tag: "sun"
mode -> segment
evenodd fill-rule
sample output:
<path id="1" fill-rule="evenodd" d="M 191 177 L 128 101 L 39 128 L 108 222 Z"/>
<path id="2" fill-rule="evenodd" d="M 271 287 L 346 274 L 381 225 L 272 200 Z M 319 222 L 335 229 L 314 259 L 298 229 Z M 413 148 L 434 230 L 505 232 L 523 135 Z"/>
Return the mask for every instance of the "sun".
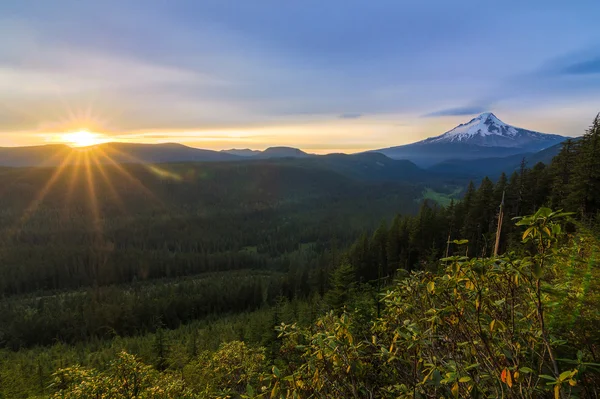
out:
<path id="1" fill-rule="evenodd" d="M 92 132 L 85 130 L 79 130 L 81 131 L 72 132 L 61 135 L 61 141 L 75 147 L 83 147 L 95 145 L 104 142 L 103 136 L 100 134 Z"/>

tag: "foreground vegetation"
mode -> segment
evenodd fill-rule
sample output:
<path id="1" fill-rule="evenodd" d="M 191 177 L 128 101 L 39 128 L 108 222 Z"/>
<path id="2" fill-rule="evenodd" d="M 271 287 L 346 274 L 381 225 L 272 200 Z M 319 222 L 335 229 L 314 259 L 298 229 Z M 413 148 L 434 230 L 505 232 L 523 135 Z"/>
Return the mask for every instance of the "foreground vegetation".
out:
<path id="1" fill-rule="evenodd" d="M 224 343 L 214 352 L 204 351 L 177 367 L 172 366 L 161 373 L 123 351 L 102 371 L 77 366 L 63 369 L 54 374 L 55 398 L 108 397 L 256 397 L 275 398 L 298 397 L 524 397 L 597 397 L 600 384 L 600 365 L 596 361 L 600 347 L 600 315 L 596 305 L 600 299 L 599 242 L 584 231 L 574 235 L 564 235 L 559 221 L 567 215 L 542 208 L 535 214 L 521 219 L 528 255 L 520 258 L 513 252 L 501 257 L 474 258 L 458 255 L 440 260 L 440 273 L 415 272 L 393 284 L 381 299 L 383 305 L 379 318 L 373 302 L 365 298 L 365 291 L 356 286 L 341 309 L 331 311 L 306 327 L 283 323 L 277 327 L 281 344 L 277 358 L 269 360 L 267 348 L 251 346 L 239 341 Z M 328 300 L 336 301 L 334 290 Z"/>

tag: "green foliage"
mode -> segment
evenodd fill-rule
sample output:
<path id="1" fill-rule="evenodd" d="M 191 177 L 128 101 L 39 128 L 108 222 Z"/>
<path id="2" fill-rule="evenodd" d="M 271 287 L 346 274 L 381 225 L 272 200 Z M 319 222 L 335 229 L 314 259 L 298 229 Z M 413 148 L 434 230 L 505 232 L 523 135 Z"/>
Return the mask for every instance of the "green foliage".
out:
<path id="1" fill-rule="evenodd" d="M 343 263 L 332 273 L 331 280 L 331 285 L 330 290 L 326 293 L 325 300 L 330 307 L 336 310 L 341 310 L 345 304 L 347 304 L 355 291 L 356 273 L 354 267 L 347 263 Z"/>
<path id="2" fill-rule="evenodd" d="M 600 364 L 590 362 L 598 348 L 574 337 L 584 333 L 572 324 L 569 331 L 557 328 L 564 317 L 561 311 L 566 305 L 559 305 L 563 298 L 576 292 L 573 281 L 560 274 L 567 267 L 575 269 L 598 260 L 588 252 L 570 261 L 563 254 L 581 249 L 581 243 L 573 240 L 563 247 L 556 247 L 561 231 L 559 221 L 568 215 L 541 208 L 536 214 L 521 219 L 519 223 L 528 227 L 522 237 L 536 243 L 533 255 L 520 258 L 512 253 L 502 257 L 469 259 L 463 256 L 454 256 L 441 260 L 446 265 L 444 272 L 438 275 L 425 272 L 416 272 L 401 280 L 383 297 L 384 309 L 382 316 L 371 325 L 368 332 L 357 335 L 351 333 L 354 321 L 352 313 L 337 317 L 330 313 L 316 324 L 316 330 L 300 329 L 293 325 L 279 328 L 285 340 L 284 348 L 295 349 L 302 353 L 300 365 L 289 366 L 289 376 L 275 381 L 278 392 L 287 397 L 345 397 L 537 397 L 546 395 L 592 397 L 599 382 Z M 592 248 L 598 249 L 597 241 Z"/>
<path id="3" fill-rule="evenodd" d="M 394 283 L 381 298 L 381 315 L 374 318 L 372 302 L 360 300 L 360 289 L 341 313 L 329 312 L 310 325 L 294 323 L 295 316 L 282 311 L 278 319 L 287 319 L 276 328 L 282 341 L 274 366 L 268 359 L 265 348 L 253 347 L 236 340 L 222 344 L 214 351 L 203 350 L 191 358 L 170 354 L 170 359 L 185 359 L 161 373 L 123 352 L 104 370 L 73 367 L 54 373 L 54 397 L 145 397 L 292 398 L 313 397 L 326 398 L 355 397 L 407 398 L 422 397 L 490 398 L 503 397 L 594 397 L 600 383 L 600 365 L 593 361 L 600 347 L 597 334 L 586 330 L 598 326 L 600 316 L 592 301 L 597 305 L 600 272 L 597 267 L 600 248 L 598 241 L 584 229 L 577 236 L 565 236 L 560 227 L 569 214 L 543 208 L 534 214 L 519 219 L 523 240 L 529 251 L 525 256 L 512 252 L 500 257 L 471 259 L 459 253 L 441 260 L 441 272 L 416 271 Z M 354 271 L 349 265 L 343 264 L 334 274 L 332 286 L 349 284 Z M 454 245 L 466 246 L 465 240 L 454 240 Z"/>
<path id="4" fill-rule="evenodd" d="M 171 374 L 159 373 L 151 367 L 140 362 L 135 356 L 122 352 L 110 364 L 109 368 L 102 372 L 77 366 L 59 370 L 54 375 L 54 382 L 52 386 L 56 391 L 52 398 L 59 399 L 104 398 L 111 399 L 124 398 L 155 399 L 178 398 L 184 399 L 198 397 L 187 387 L 182 380 Z"/>
<path id="5" fill-rule="evenodd" d="M 260 391 L 266 376 L 267 364 L 264 348 L 250 348 L 243 342 L 233 341 L 221 345 L 216 352 L 203 352 L 183 369 L 184 379 L 188 386 L 201 397 L 212 397 L 217 398 L 236 397 L 246 393 L 253 397 L 253 392 Z"/>

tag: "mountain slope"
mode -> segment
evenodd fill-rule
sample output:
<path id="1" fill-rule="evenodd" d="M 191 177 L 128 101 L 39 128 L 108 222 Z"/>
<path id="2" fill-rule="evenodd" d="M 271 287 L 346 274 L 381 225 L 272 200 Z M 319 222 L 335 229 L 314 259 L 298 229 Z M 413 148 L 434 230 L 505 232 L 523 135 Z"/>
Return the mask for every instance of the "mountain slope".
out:
<path id="1" fill-rule="evenodd" d="M 552 160 L 561 150 L 562 144 L 560 143 L 535 153 L 522 153 L 513 155 L 506 157 L 493 157 L 487 158 L 462 160 L 458 159 L 449 159 L 434 165 L 426 170 L 434 173 L 444 175 L 463 176 L 467 176 L 475 178 L 487 176 L 491 178 L 496 178 L 503 172 L 509 175 L 514 171 L 518 170 L 523 159 L 524 159 L 528 167 L 532 167 L 536 164 L 540 162 L 548 165 Z"/>
<path id="2" fill-rule="evenodd" d="M 25 147 L 0 147 L 0 166 L 15 167 L 50 166 L 56 166 L 63 163 L 74 164 L 84 162 L 86 157 L 81 155 L 87 152 L 96 154 L 95 158 L 98 162 L 105 163 L 113 161 L 119 163 L 158 163 L 181 162 L 216 161 L 230 161 L 244 159 L 238 156 L 221 152 L 194 148 L 175 143 L 157 144 L 139 144 L 114 142 L 81 148 L 72 148 L 66 145 L 49 145 Z"/>
<path id="3" fill-rule="evenodd" d="M 233 149 L 220 150 L 220 152 L 243 157 L 250 157 L 261 154 L 262 152 L 263 151 L 257 150 L 252 150 L 247 148 L 243 149 L 239 149 L 231 148 Z"/>
<path id="4" fill-rule="evenodd" d="M 309 154 L 297 148 L 281 146 L 277 146 L 273 147 L 269 147 L 263 151 L 247 149 L 237 149 L 221 150 L 220 152 L 239 156 L 247 158 L 263 159 L 276 158 L 300 158 L 312 156 L 312 154 Z"/>
<path id="5" fill-rule="evenodd" d="M 395 160 L 379 153 L 345 154 L 338 153 L 319 156 L 292 159 L 288 158 L 282 159 L 270 159 L 274 163 L 301 166 L 307 168 L 315 168 L 332 171 L 356 180 L 376 182 L 406 181 L 419 182 L 423 183 L 430 180 L 434 177 L 433 173 L 423 170 L 410 161 L 404 160 Z"/>
<path id="6" fill-rule="evenodd" d="M 168 163 L 175 162 L 226 161 L 238 160 L 242 158 L 238 156 L 217 151 L 194 148 L 176 143 L 154 144 L 143 144 L 121 143 L 114 142 L 95 146 L 95 148 L 103 151 L 107 154 L 114 160 L 118 162 Z"/>
<path id="7" fill-rule="evenodd" d="M 69 146 L 60 144 L 52 144 L 50 145 L 20 147 L 0 147 L 0 166 L 17 167 L 40 166 L 55 166 L 59 164 L 70 154 L 72 150 Z"/>
<path id="8" fill-rule="evenodd" d="M 395 159 L 408 159 L 420 166 L 429 166 L 450 159 L 474 159 L 492 157 L 501 157 L 530 152 L 537 152 L 564 141 L 565 137 L 558 135 L 541 133 L 508 125 L 500 120 L 493 113 L 484 113 L 464 124 L 460 125 L 441 135 L 433 137 L 411 144 L 375 150 Z"/>
<path id="9" fill-rule="evenodd" d="M 299 149 L 291 147 L 279 146 L 274 146 L 266 149 L 259 154 L 254 157 L 261 158 L 299 158 L 310 157 L 311 155 Z"/>
<path id="10" fill-rule="evenodd" d="M 484 113 L 465 124 L 462 124 L 447 132 L 439 136 L 430 138 L 420 142 L 424 144 L 429 143 L 467 143 L 473 145 L 492 147 L 510 147 L 523 148 L 532 146 L 540 146 L 540 149 L 548 147 L 547 143 L 554 140 L 565 140 L 562 136 L 541 133 L 520 128 L 509 125 L 501 121 L 492 113 Z"/>

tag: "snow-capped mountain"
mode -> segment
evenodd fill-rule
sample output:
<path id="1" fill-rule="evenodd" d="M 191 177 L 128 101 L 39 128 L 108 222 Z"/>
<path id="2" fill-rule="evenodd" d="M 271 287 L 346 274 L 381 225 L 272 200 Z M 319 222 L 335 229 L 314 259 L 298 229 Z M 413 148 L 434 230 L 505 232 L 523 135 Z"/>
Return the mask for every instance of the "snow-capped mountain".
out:
<path id="1" fill-rule="evenodd" d="M 504 123 L 492 113 L 484 113 L 466 123 L 457 126 L 441 135 L 433 137 L 411 144 L 375 150 L 395 159 L 408 159 L 422 166 L 429 166 L 450 159 L 474 159 L 492 157 L 498 157 L 537 152 L 564 141 L 566 137 L 553 134 L 546 134 L 517 127 Z"/>
<path id="2" fill-rule="evenodd" d="M 492 113 L 483 113 L 467 123 L 461 124 L 449 131 L 439 136 L 428 138 L 420 143 L 466 143 L 474 145 L 487 146 L 514 147 L 521 147 L 526 146 L 532 143 L 546 143 L 550 140 L 556 139 L 561 141 L 565 138 L 561 136 L 542 133 L 528 130 L 512 126 L 503 122 Z"/>

